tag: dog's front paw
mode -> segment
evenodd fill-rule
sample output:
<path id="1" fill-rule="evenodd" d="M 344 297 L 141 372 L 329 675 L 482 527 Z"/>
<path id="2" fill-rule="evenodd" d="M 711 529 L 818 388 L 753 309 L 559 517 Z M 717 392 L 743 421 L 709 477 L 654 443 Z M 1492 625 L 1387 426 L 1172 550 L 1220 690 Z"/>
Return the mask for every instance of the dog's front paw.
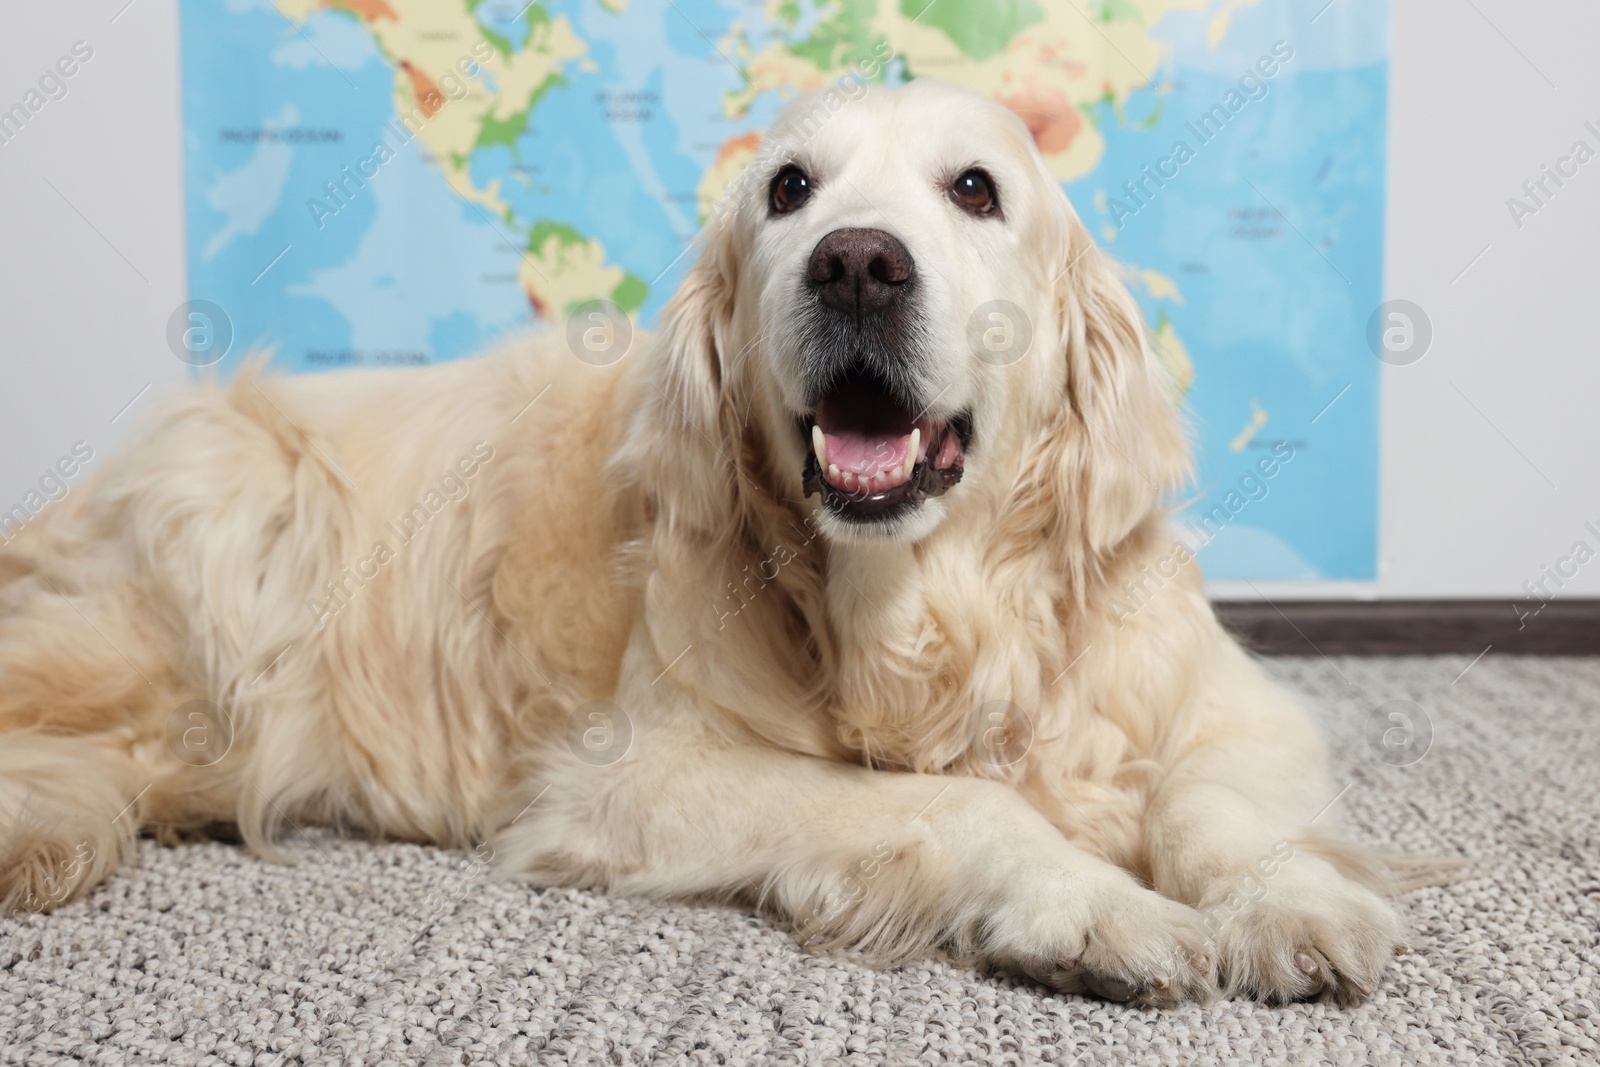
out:
<path id="1" fill-rule="evenodd" d="M 1130 880 L 1108 881 L 1081 895 L 1059 916 L 1063 928 L 1056 936 L 1043 939 L 1058 946 L 1052 954 L 1023 956 L 1021 969 L 1037 980 L 1062 992 L 1085 992 L 1115 1001 L 1163 1008 L 1189 1000 L 1209 1001 L 1216 993 L 1214 957 L 1207 942 L 1207 932 L 1197 911 L 1137 885 Z"/>
<path id="2" fill-rule="evenodd" d="M 1262 898 L 1231 908 L 1217 901 L 1199 908 L 1214 932 L 1221 982 L 1225 990 L 1277 1004 L 1326 996 L 1349 1005 L 1371 995 L 1392 958 L 1405 951 L 1403 927 L 1396 909 L 1376 893 L 1324 866 L 1294 880 L 1271 886 Z"/>

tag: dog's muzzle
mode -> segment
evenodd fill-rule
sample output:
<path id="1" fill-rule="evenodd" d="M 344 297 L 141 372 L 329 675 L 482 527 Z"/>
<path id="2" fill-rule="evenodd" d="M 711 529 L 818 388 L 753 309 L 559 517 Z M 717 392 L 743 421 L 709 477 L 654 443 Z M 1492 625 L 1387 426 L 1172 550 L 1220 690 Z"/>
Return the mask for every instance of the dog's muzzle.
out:
<path id="1" fill-rule="evenodd" d="M 802 284 L 814 301 L 803 320 L 801 343 L 811 412 L 799 425 L 810 451 L 802 477 L 806 495 L 819 494 L 825 507 L 839 517 L 858 522 L 879 521 L 909 511 L 928 497 L 941 495 L 961 480 L 971 421 L 965 415 L 942 421 L 927 414 L 932 404 L 920 398 L 924 341 L 914 259 L 902 241 L 883 230 L 852 228 L 832 231 L 816 245 L 806 265 Z"/>

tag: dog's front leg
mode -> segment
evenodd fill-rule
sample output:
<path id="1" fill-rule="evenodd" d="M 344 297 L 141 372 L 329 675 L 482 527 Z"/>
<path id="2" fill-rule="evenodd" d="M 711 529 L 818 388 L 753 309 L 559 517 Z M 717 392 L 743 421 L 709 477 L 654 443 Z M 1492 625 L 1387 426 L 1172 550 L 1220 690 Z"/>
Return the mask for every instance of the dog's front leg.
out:
<path id="1" fill-rule="evenodd" d="M 553 739 L 528 786 L 533 803 L 500 832 L 495 843 L 498 862 L 541 883 L 603 885 L 622 893 L 683 896 L 716 895 L 760 902 L 791 924 L 806 944 L 851 946 L 888 961 L 944 946 L 960 957 L 1026 973 L 1063 991 L 1087 990 L 1114 999 L 1164 1004 L 1210 995 L 1212 967 L 1203 950 L 1204 931 L 1194 911 L 1140 886 L 1128 874 L 1072 845 L 1009 787 L 984 780 L 884 772 L 739 741 L 711 725 L 686 692 L 664 679 L 652 687 L 624 687 L 620 700 L 633 734 L 625 756 L 586 759 L 562 738 Z"/>
<path id="2" fill-rule="evenodd" d="M 1384 881 L 1381 866 L 1335 835 L 1337 790 L 1328 782 L 1320 739 L 1307 715 L 1238 652 L 1202 699 L 1190 753 L 1176 764 L 1151 802 L 1146 819 L 1146 842 L 1154 885 L 1159 891 L 1195 907 L 1207 924 L 1209 952 L 1218 959 L 1223 988 L 1277 1003 L 1327 994 L 1348 1002 L 1370 994 L 1392 956 L 1403 950 L 1403 929 L 1396 909 L 1373 889 Z"/>

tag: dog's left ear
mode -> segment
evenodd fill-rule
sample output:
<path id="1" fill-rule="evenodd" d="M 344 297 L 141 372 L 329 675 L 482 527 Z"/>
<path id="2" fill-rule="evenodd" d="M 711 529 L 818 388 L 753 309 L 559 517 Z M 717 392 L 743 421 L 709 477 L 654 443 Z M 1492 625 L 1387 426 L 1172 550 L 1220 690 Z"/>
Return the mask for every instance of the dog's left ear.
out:
<path id="1" fill-rule="evenodd" d="M 651 363 L 641 376 L 643 395 L 620 453 L 620 470 L 638 478 L 669 528 L 714 531 L 724 528 L 736 508 L 738 474 L 733 466 L 734 453 L 725 357 L 731 327 L 737 281 L 731 222 L 713 220 L 701 231 L 699 257 L 664 310 L 661 329 L 643 356 Z"/>
<path id="2" fill-rule="evenodd" d="M 1173 381 L 1149 347 L 1140 310 L 1111 260 L 1099 249 L 1063 194 L 1066 224 L 1059 240 L 1055 298 L 1061 319 L 1066 367 L 1065 393 L 1051 452 L 1057 465 L 1054 487 L 1061 505 L 1077 513 L 1063 518 L 1074 526 L 1092 554 L 1108 553 L 1190 477 L 1190 454 Z"/>

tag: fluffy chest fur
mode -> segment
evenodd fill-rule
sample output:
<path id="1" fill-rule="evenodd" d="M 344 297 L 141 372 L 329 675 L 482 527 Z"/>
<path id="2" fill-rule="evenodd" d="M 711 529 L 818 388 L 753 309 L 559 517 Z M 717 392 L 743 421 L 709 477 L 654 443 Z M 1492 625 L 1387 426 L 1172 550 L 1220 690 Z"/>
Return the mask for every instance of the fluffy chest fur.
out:
<path id="1" fill-rule="evenodd" d="M 1184 715 L 1190 663 L 1151 640 L 1151 663 L 1131 676 L 1116 659 L 1120 641 L 1158 635 L 1204 602 L 1187 577 L 1175 582 L 1164 602 L 1150 601 L 1147 617 L 1131 616 L 1114 596 L 1116 576 L 1139 573 L 1139 558 L 1163 544 L 1165 527 L 1158 518 L 1131 540 L 1127 557 L 1114 560 L 1086 599 L 1074 596 L 1064 567 L 1052 566 L 1049 552 L 1008 553 L 1000 540 L 960 536 L 906 553 L 853 551 L 825 562 L 827 617 L 834 654 L 829 709 L 841 743 L 856 757 L 883 768 L 964 774 L 1010 781 L 1070 837 L 1108 857 L 1137 868 L 1143 851 L 1139 816 L 1167 766 L 1186 746 L 1190 725 Z"/>

